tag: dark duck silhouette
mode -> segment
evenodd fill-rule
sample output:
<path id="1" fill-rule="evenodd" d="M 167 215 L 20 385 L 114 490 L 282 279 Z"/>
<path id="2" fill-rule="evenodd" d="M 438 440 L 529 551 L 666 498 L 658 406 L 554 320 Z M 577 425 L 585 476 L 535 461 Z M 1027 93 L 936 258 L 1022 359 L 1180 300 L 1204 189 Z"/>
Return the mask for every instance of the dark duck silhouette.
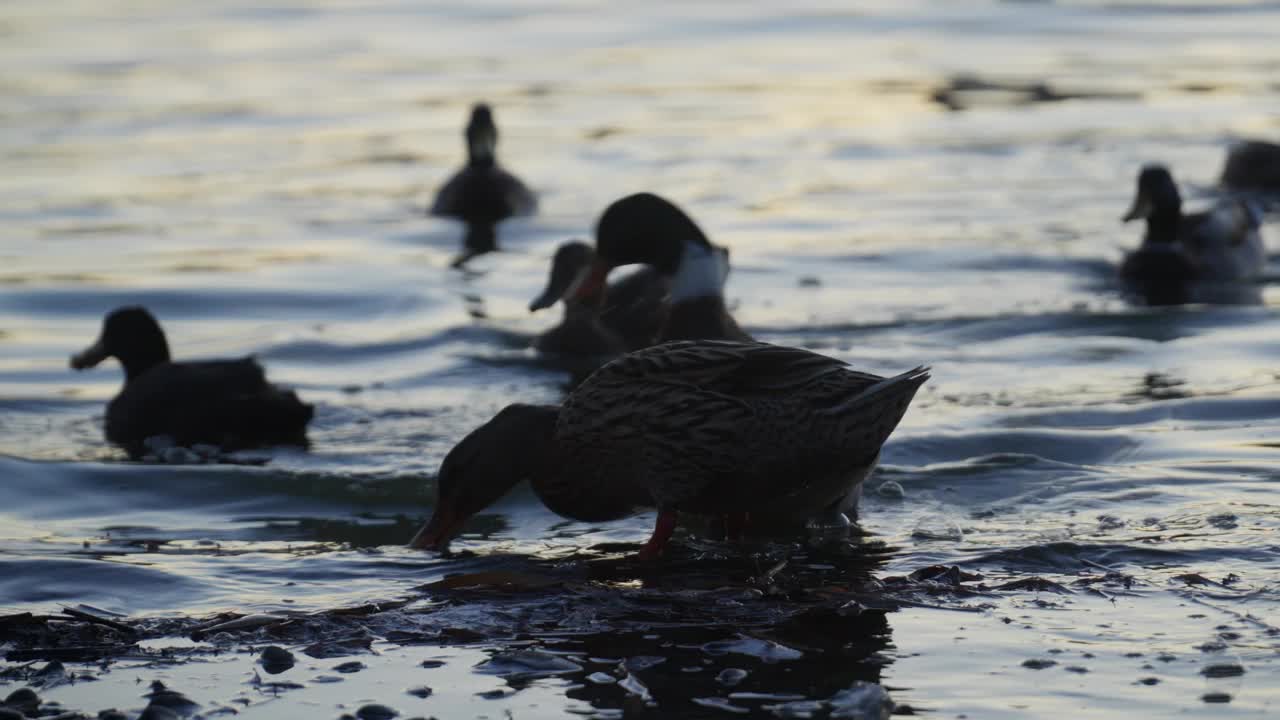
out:
<path id="1" fill-rule="evenodd" d="M 190 362 L 171 362 L 166 336 L 151 313 L 141 307 L 122 307 L 106 315 L 100 336 L 94 344 L 71 358 L 70 367 L 79 370 L 90 369 L 109 357 L 116 357 L 125 371 L 125 386 L 107 406 L 105 432 L 108 441 L 123 448 L 133 460 L 140 459 L 146 452 L 146 439 L 157 436 L 170 436 L 176 445 L 187 447 L 196 444 L 216 445 L 226 451 L 274 445 L 307 446 L 306 426 L 313 416 L 313 406 L 300 401 L 295 392 L 267 383 L 262 366 L 252 358 Z"/>
<path id="2" fill-rule="evenodd" d="M 926 367 L 888 378 L 847 369 L 845 362 L 804 350 L 752 342 L 688 341 L 667 343 L 625 355 L 601 368 L 569 394 L 561 406 L 510 405 L 463 439 L 446 456 L 439 471 L 433 515 L 410 543 L 415 548 L 443 549 L 471 517 L 492 504 L 526 477 L 545 506 L 564 517 L 590 522 L 620 519 L 648 506 L 659 509 L 655 529 L 639 557 L 656 558 L 673 532 L 678 512 L 727 517 L 758 513 L 803 518 L 856 501 L 861 486 L 877 463 L 882 445 L 899 423 L 919 387 L 930 377 Z"/>
<path id="3" fill-rule="evenodd" d="M 1205 211 L 1187 214 L 1182 212 L 1182 198 L 1169 170 L 1161 165 L 1148 165 L 1140 171 L 1133 205 L 1122 219 L 1126 222 L 1141 219 L 1146 220 L 1146 229 L 1141 246 L 1126 256 L 1120 267 L 1120 278 L 1128 289 L 1149 305 L 1170 305 L 1195 302 L 1247 302 L 1257 291 L 1249 284 L 1263 272 L 1266 258 L 1260 232 L 1260 213 L 1248 202 L 1231 198 L 1224 199 Z"/>
<path id="4" fill-rule="evenodd" d="M 498 165 L 496 155 L 498 132 L 489 106 L 480 102 L 474 106 L 465 133 L 468 155 L 467 166 L 454 174 L 439 191 L 429 211 L 433 215 L 461 220 L 466 226 L 463 251 L 453 262 L 453 267 L 459 267 L 473 257 L 497 250 L 496 225 L 509 217 L 536 213 L 537 197 L 517 178 Z"/>
<path id="5" fill-rule="evenodd" d="M 723 293 L 729 270 L 729 254 L 727 249 L 712 244 L 693 220 L 673 203 L 652 193 L 638 193 L 617 200 L 606 209 L 597 223 L 595 253 L 591 261 L 567 287 L 564 297 L 570 302 L 586 302 L 603 294 L 607 299 L 609 292 L 605 285 L 610 272 L 617 267 L 633 264 L 647 264 L 669 287 L 669 306 L 656 338 L 658 342 L 699 339 L 748 341 L 752 338 L 739 327 L 727 310 Z M 534 310 L 550 305 L 545 294 L 530 307 Z"/>
<path id="6" fill-rule="evenodd" d="M 530 304 L 530 311 L 540 310 L 561 301 L 564 307 L 561 323 L 539 336 L 533 345 L 539 352 L 564 360 L 598 365 L 603 361 L 628 351 L 646 347 L 654 343 L 665 320 L 667 308 L 667 282 L 654 268 L 644 267 L 591 294 L 568 296 L 571 287 L 582 278 L 595 259 L 592 247 L 578 240 L 561 244 L 555 253 L 547 285 L 543 293 Z"/>
<path id="7" fill-rule="evenodd" d="M 1257 191 L 1273 193 L 1280 192 L 1280 144 L 1256 140 L 1247 140 L 1235 144 L 1230 148 L 1220 175 L 1220 184 L 1229 189 L 1239 191 Z"/>

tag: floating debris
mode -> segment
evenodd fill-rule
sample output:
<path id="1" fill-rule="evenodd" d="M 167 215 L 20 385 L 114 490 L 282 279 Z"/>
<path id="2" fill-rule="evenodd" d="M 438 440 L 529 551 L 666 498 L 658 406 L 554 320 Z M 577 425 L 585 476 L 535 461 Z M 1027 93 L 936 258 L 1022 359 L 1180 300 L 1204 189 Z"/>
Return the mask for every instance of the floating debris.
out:
<path id="1" fill-rule="evenodd" d="M 582 666 L 577 663 L 560 656 L 537 649 L 519 649 L 498 652 L 477 667 L 477 672 L 496 675 L 511 680 L 520 680 L 554 676 L 583 670 Z"/>
<path id="2" fill-rule="evenodd" d="M 740 634 L 738 640 L 713 641 L 702 646 L 703 651 L 711 655 L 738 654 L 745 655 L 757 658 L 766 663 L 797 660 L 803 657 L 803 653 L 798 650 L 781 645 L 775 642 L 759 639 Z"/>
<path id="3" fill-rule="evenodd" d="M 701 706 L 738 714 L 749 714 L 751 709 L 735 705 L 727 699 L 714 697 L 707 697 L 705 698 L 690 698 L 693 703 Z"/>

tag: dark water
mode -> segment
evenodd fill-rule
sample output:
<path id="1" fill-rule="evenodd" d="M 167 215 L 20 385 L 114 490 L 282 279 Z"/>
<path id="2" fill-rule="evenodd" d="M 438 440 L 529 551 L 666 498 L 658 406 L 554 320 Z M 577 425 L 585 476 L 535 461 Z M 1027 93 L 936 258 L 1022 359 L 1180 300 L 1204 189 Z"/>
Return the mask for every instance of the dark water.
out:
<path id="1" fill-rule="evenodd" d="M 100 680 L 41 691 L 71 708 L 142 707 L 143 680 L 165 679 L 211 710 L 237 698 L 242 717 L 330 717 L 375 700 L 408 715 L 554 717 L 577 714 L 724 717 L 744 708 L 759 716 L 825 717 L 833 706 L 805 707 L 861 680 L 883 684 L 896 701 L 938 717 L 1074 717 L 1271 716 L 1280 704 L 1280 540 L 1276 288 L 1265 284 L 1260 306 L 1152 310 L 1128 307 L 1111 280 L 1115 263 L 1141 232 L 1120 222 L 1142 162 L 1168 162 L 1195 204 L 1205 200 L 1232 137 L 1280 137 L 1280 3 L 874 2 L 853 6 L 659 2 L 630 8 L 548 2 L 435 5 L 407 2 L 54 3 L 14 0 L 0 17 L 0 221 L 0 614 L 83 604 L 137 618 L 328 610 L 406 596 L 451 607 L 447 627 L 487 627 L 508 640 L 527 627 L 501 618 L 605 607 L 595 594 L 549 610 L 569 592 L 494 601 L 412 589 L 459 571 L 584 572 L 569 559 L 600 544 L 642 541 L 651 517 L 597 526 L 561 521 L 520 491 L 476 521 L 453 559 L 400 548 L 429 509 L 432 473 L 451 444 L 506 403 L 555 401 L 565 380 L 527 347 L 556 317 L 526 313 L 557 242 L 586 235 L 602 207 L 625 193 L 652 189 L 676 200 L 734 254 L 729 294 L 742 325 L 763 340 L 817 349 L 879 374 L 931 363 L 935 374 L 888 445 L 861 525 L 890 550 L 865 572 L 888 579 L 939 563 L 982 575 L 986 587 L 1040 576 L 1072 591 L 1005 590 L 936 599 L 890 613 L 836 662 L 770 650 L 748 632 L 740 654 L 729 631 L 623 629 L 617 617 L 596 619 L 615 634 L 545 641 L 583 668 L 529 680 L 481 663 L 508 641 L 429 647 L 388 641 L 389 628 L 413 616 L 381 618 L 367 669 L 335 683 L 313 681 L 341 660 L 312 660 L 286 677 L 307 687 L 281 694 L 250 683 L 252 655 L 233 654 L 176 667 L 127 660 Z M 318 405 L 311 452 L 273 451 L 264 466 L 145 466 L 130 464 L 101 440 L 102 407 L 122 382 L 115 364 L 76 375 L 66 359 L 94 338 L 104 311 L 140 302 L 160 316 L 179 358 L 256 353 L 273 376 Z M 504 251 L 450 272 L 461 229 L 421 215 L 435 189 L 460 162 L 466 108 L 481 97 L 495 105 L 504 162 L 541 193 L 541 215 L 503 225 Z M 1075 99 L 1033 103 L 1017 91 L 971 94 L 953 112 L 932 98 L 964 73 L 1015 85 L 1042 82 Z M 736 664 L 749 671 L 749 698 L 714 678 Z M 614 580 L 612 597 L 628 599 L 655 580 Z M 436 691 L 424 700 L 402 690 L 426 683 Z M 665 670 L 633 659 L 664 656 Z"/>

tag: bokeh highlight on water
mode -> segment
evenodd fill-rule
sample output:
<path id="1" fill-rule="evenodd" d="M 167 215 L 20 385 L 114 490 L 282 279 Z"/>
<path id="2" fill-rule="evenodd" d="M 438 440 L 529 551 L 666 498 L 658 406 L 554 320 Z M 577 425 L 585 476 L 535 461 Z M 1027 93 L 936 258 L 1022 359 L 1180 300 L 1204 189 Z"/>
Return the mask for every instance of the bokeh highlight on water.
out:
<path id="1" fill-rule="evenodd" d="M 527 313 L 557 243 L 586 236 L 603 206 L 629 191 L 656 190 L 685 206 L 734 258 L 728 293 L 741 324 L 762 340 L 812 348 L 881 374 L 928 362 L 935 373 L 887 447 L 861 525 L 897 549 L 882 571 L 901 574 L 936 562 L 985 572 L 1065 577 L 1112 567 L 1145 583 L 1140 596 L 1064 603 L 1060 621 L 1017 631 L 1019 613 L 1048 612 L 1024 596 L 972 617 L 922 610 L 894 614 L 883 680 L 899 699 L 953 716 L 1022 717 L 1121 710 L 1139 702 L 1164 714 L 1265 715 L 1277 706 L 1277 531 L 1276 289 L 1266 285 L 1261 306 L 1151 310 L 1127 305 L 1112 282 L 1115 263 L 1141 232 L 1119 222 L 1143 162 L 1168 162 L 1193 204 L 1205 201 L 1232 138 L 1280 136 L 1276 2 L 904 2 L 833 4 L 492 2 L 453 5 L 400 2 L 165 3 L 11 1 L 0 21 L 0 155 L 0 349 L 0 608 L 14 611 L 80 603 L 131 614 L 330 608 L 393 596 L 456 569 L 448 560 L 399 548 L 429 509 L 431 475 L 450 445 L 509 401 L 555 402 L 566 379 L 527 348 L 555 313 Z M 179 467 L 129 465 L 101 440 L 101 411 L 122 380 L 114 364 L 76 375 L 66 358 L 95 337 L 103 312 L 126 303 L 145 304 L 162 320 L 177 358 L 253 354 L 317 408 L 312 452 L 272 451 L 266 465 Z M 460 164 L 466 111 L 479 98 L 494 104 L 503 162 L 541 194 L 541 214 L 502 225 L 502 251 L 451 272 L 462 228 L 422 216 L 434 189 Z M 599 527 L 562 522 L 519 491 L 482 519 L 460 546 L 477 552 L 534 554 L 643 537 L 649 517 Z M 1052 103 L 986 96 L 955 112 L 934 101 L 936 90 L 961 73 L 1084 95 Z M 1242 634 L 1213 651 L 1244 663 L 1228 704 L 1206 704 L 1199 670 L 1221 623 Z M 1242 591 L 1192 609 L 1177 575 L 1237 576 Z M 1022 668 L 1021 661 L 1053 648 L 1096 655 L 1092 674 Z M 569 700 L 555 684 L 535 684 L 545 711 Z M 1167 676 L 1158 694 L 1132 682 L 1157 670 Z M 1160 651 L 1180 660 L 1140 669 Z"/>

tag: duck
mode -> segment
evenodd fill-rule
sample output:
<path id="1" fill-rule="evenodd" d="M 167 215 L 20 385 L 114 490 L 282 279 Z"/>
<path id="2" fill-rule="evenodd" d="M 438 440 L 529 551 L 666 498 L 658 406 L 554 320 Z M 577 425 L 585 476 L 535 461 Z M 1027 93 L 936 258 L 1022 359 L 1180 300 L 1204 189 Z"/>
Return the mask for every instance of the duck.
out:
<path id="1" fill-rule="evenodd" d="M 306 427 L 314 415 L 314 406 L 302 402 L 294 391 L 268 383 L 262 366 L 252 357 L 194 362 L 172 362 L 166 336 L 155 317 L 143 306 L 124 306 L 106 314 L 99 337 L 92 345 L 71 357 L 70 366 L 77 371 L 91 368 L 114 356 L 125 370 L 124 386 L 106 407 L 105 434 L 107 441 L 124 449 L 132 460 L 142 459 L 147 451 L 147 439 L 158 436 L 169 436 L 175 445 L 186 447 L 198 444 L 218 445 L 224 451 L 279 445 L 308 446 Z"/>
<path id="2" fill-rule="evenodd" d="M 816 513 L 855 509 L 862 485 L 877 464 L 882 446 L 902 419 L 918 389 L 931 377 L 928 367 L 919 367 L 888 378 L 852 370 L 843 361 L 802 349 L 756 342 L 728 341 L 676 341 L 629 353 L 603 366 L 569 394 L 561 406 L 510 404 L 459 442 L 445 457 L 436 477 L 436 500 L 432 515 L 409 544 L 414 548 L 444 550 L 472 516 L 487 508 L 527 477 L 540 500 L 554 513 L 587 523 L 618 520 L 645 508 L 657 508 L 655 528 L 637 558 L 651 561 L 661 554 L 676 526 L 678 513 L 726 518 L 725 526 L 738 525 L 750 515 L 808 517 Z"/>
<path id="3" fill-rule="evenodd" d="M 569 287 L 578 280 L 595 259 L 594 249 L 585 242 L 574 240 L 560 244 L 554 255 L 546 288 L 529 306 L 533 312 L 562 301 L 564 308 L 561 324 L 539 335 L 533 346 L 541 353 L 562 358 L 611 359 L 626 352 L 646 347 L 654 343 L 665 319 L 668 289 L 666 280 L 653 268 L 645 267 L 612 283 L 591 296 L 568 296 Z"/>
<path id="4" fill-rule="evenodd" d="M 1167 305 L 1204 301 L 1218 294 L 1213 288 L 1250 282 L 1262 274 L 1267 258 L 1260 233 L 1261 214 L 1250 202 L 1227 197 L 1204 212 L 1183 214 L 1181 195 L 1170 171 L 1164 165 L 1146 165 L 1139 173 L 1135 198 L 1123 221 L 1146 220 L 1146 230 L 1141 246 L 1126 256 L 1120 268 L 1121 280 L 1150 305 Z"/>
<path id="5" fill-rule="evenodd" d="M 713 245 L 691 217 L 672 202 L 653 193 L 641 192 L 619 199 L 606 208 L 596 224 L 594 254 L 589 265 L 581 269 L 574 282 L 568 284 L 565 296 L 572 301 L 585 301 L 607 292 L 606 283 L 609 274 L 617 267 L 633 264 L 645 264 L 665 281 L 669 290 L 667 312 L 654 342 L 700 339 L 750 341 L 754 339 L 742 329 L 728 311 L 723 293 L 729 270 L 729 252 L 727 248 Z M 545 296 L 531 305 L 531 311 L 549 306 Z"/>
<path id="6" fill-rule="evenodd" d="M 1236 191 L 1249 191 L 1280 192 L 1280 144 L 1257 140 L 1247 140 L 1234 144 L 1229 150 L 1219 180 L 1220 184 L 1225 188 Z"/>
<path id="7" fill-rule="evenodd" d="M 429 215 L 458 219 L 467 224 L 463 252 L 452 262 L 453 267 L 460 267 L 473 257 L 497 250 L 496 225 L 507 218 L 534 214 L 537 210 L 537 197 L 523 182 L 499 165 L 496 158 L 498 132 L 491 107 L 483 102 L 473 105 L 464 135 L 468 154 L 468 164 L 452 176 L 438 192 L 429 210 Z"/>

